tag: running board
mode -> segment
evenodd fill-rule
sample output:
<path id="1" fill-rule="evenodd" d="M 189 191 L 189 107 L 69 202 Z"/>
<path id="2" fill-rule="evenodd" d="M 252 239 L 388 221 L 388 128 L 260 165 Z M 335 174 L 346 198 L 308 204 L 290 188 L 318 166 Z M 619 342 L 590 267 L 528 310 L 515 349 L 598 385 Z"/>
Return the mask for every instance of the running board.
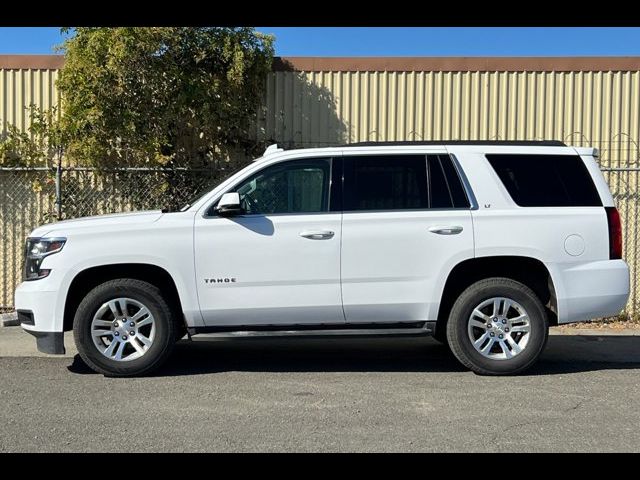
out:
<path id="1" fill-rule="evenodd" d="M 379 324 L 372 328 L 369 324 L 363 327 L 357 325 L 307 326 L 298 326 L 286 329 L 251 327 L 190 328 L 189 334 L 192 341 L 204 341 L 212 339 L 236 338 L 301 337 L 308 337 L 361 336 L 365 337 L 374 336 L 421 336 L 432 335 L 435 329 L 435 322 L 412 322 L 406 326 L 400 326 L 396 323 L 387 325 Z"/>

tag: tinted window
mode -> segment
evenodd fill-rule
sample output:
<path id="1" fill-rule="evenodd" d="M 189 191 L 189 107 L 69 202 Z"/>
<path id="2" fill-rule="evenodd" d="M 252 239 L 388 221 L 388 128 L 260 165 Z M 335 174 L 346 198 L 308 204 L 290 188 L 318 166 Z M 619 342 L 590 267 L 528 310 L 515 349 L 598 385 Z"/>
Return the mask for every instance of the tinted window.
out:
<path id="1" fill-rule="evenodd" d="M 544 206 L 602 206 L 601 200 L 589 173 L 580 156 L 556 155 L 512 155 L 490 154 L 486 157 L 498 175 L 516 204 L 526 207 Z"/>
<path id="2" fill-rule="evenodd" d="M 449 155 L 439 155 L 438 157 L 444 172 L 451 197 L 455 208 L 469 208 L 470 204 L 461 181 L 461 180 Z"/>
<path id="3" fill-rule="evenodd" d="M 453 208 L 453 202 L 444 172 L 438 155 L 429 155 L 429 181 L 430 207 L 435 209 L 444 208 Z"/>
<path id="4" fill-rule="evenodd" d="M 419 209 L 428 208 L 427 178 L 426 156 L 422 155 L 398 155 L 396 156 L 352 156 L 344 157 L 344 207 L 345 211 L 370 210 Z"/>
<path id="5" fill-rule="evenodd" d="M 328 200 L 330 173 L 330 159 L 311 159 L 280 163 L 264 169 L 239 185 L 235 190 L 239 193 L 242 206 L 247 214 L 309 213 L 323 212 L 328 211 Z"/>

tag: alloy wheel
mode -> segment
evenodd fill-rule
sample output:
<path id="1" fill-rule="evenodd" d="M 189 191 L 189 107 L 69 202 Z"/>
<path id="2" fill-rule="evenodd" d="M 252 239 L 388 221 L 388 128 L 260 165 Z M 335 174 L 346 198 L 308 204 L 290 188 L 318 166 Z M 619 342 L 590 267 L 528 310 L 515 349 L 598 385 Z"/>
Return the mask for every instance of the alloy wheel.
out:
<path id="1" fill-rule="evenodd" d="M 508 360 L 522 353 L 529 342 L 531 327 L 528 314 L 520 304 L 512 299 L 503 297 L 494 297 L 483 301 L 474 308 L 468 320 L 468 335 L 476 351 L 487 358 L 497 360 Z"/>
<path id="2" fill-rule="evenodd" d="M 156 326 L 155 320 L 149 309 L 139 301 L 124 297 L 110 300 L 101 305 L 95 314 L 91 323 L 91 334 L 93 342 L 100 353 L 111 360 L 120 361 L 130 361 L 142 357 L 149 349 L 154 341 Z"/>

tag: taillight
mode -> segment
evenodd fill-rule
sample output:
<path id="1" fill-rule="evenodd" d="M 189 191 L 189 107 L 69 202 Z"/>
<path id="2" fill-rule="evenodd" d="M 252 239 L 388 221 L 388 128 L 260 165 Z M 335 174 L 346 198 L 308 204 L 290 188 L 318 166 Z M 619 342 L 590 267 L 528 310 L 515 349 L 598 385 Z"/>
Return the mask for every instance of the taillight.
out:
<path id="1" fill-rule="evenodd" d="M 616 207 L 605 207 L 607 215 L 609 236 L 609 243 L 610 259 L 622 259 L 622 227 L 619 213 Z"/>

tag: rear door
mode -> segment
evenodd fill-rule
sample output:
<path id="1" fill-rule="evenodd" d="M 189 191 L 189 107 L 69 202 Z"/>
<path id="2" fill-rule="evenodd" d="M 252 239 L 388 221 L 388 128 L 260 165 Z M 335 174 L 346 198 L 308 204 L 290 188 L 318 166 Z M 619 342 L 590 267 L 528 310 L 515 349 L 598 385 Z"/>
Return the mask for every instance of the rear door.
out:
<path id="1" fill-rule="evenodd" d="M 436 319 L 444 279 L 452 267 L 463 259 L 473 257 L 473 234 L 470 205 L 452 159 L 444 152 L 439 154 L 347 155 L 343 156 L 344 174 L 341 276 L 343 303 L 346 321 L 353 323 L 423 321 Z"/>

